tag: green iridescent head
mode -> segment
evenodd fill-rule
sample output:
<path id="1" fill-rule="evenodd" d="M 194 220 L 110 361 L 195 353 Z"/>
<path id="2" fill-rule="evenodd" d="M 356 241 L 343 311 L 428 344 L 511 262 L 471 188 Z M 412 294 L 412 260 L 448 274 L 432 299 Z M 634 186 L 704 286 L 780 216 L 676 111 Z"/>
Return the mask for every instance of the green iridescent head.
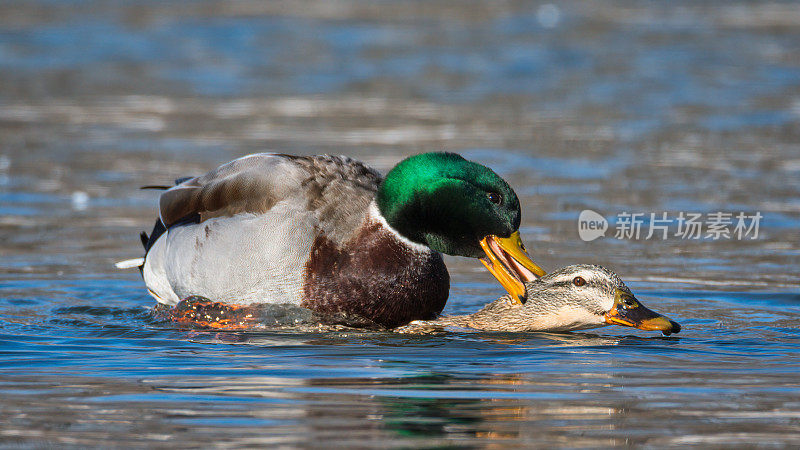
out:
<path id="1" fill-rule="evenodd" d="M 517 196 L 507 182 L 487 167 L 467 160 L 455 153 L 426 153 L 407 158 L 390 171 L 381 185 L 377 197 L 378 207 L 389 224 L 410 240 L 425 245 L 441 253 L 471 257 L 480 257 L 485 254 L 479 242 L 488 235 L 507 237 L 519 229 L 520 221 L 520 204 Z"/>

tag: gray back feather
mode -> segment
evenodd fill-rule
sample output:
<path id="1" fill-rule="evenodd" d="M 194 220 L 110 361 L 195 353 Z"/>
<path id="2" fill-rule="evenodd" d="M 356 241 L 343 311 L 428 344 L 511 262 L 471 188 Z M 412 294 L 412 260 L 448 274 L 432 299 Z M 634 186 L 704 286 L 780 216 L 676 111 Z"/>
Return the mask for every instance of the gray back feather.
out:
<path id="1" fill-rule="evenodd" d="M 266 214 L 277 202 L 287 201 L 296 203 L 298 207 L 305 208 L 316 217 L 320 228 L 331 240 L 341 243 L 356 229 L 361 222 L 381 180 L 379 173 L 359 162 L 343 156 L 301 156 L 261 153 L 246 156 L 227 163 L 204 175 L 188 179 L 163 193 L 159 204 L 161 221 L 168 227 L 188 217 L 201 221 L 216 217 L 232 216 L 242 213 Z"/>

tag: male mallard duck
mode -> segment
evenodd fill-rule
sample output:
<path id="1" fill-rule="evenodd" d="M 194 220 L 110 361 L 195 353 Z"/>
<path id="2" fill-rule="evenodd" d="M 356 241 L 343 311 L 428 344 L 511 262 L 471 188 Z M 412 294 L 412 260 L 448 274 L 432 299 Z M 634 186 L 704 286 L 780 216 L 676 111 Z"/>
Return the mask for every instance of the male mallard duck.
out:
<path id="1" fill-rule="evenodd" d="M 545 274 L 527 255 L 519 235 L 520 207 L 516 194 L 504 180 L 488 168 L 451 153 L 426 153 L 403 160 L 383 178 L 374 170 L 348 157 L 254 154 L 237 159 L 201 176 L 180 180 L 160 196 L 158 220 L 150 237 L 142 232 L 146 255 L 139 263 L 148 290 L 161 304 L 174 305 L 187 296 L 201 296 L 226 304 L 291 303 L 325 314 L 353 314 L 390 328 L 418 319 L 434 319 L 442 310 L 448 297 L 449 276 L 440 253 L 472 257 L 488 256 L 493 272 L 514 298 L 524 295 L 524 282 Z"/>
<path id="2" fill-rule="evenodd" d="M 617 275 L 604 267 L 593 265 L 570 265 L 533 281 L 525 283 L 527 294 L 523 303 L 508 294 L 487 305 L 478 312 L 468 315 L 445 317 L 429 321 L 416 321 L 396 330 L 400 332 L 410 333 L 433 330 L 448 326 L 462 327 L 488 331 L 573 331 L 600 327 L 611 324 L 628 326 L 646 330 L 660 331 L 665 335 L 679 332 L 681 328 L 678 323 L 643 306 Z"/>

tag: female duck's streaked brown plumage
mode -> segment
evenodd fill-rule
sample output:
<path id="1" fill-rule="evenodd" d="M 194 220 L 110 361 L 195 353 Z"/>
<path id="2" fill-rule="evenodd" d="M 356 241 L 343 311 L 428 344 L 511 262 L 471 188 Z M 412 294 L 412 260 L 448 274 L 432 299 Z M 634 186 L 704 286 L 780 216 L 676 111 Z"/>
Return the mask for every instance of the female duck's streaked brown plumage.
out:
<path id="1" fill-rule="evenodd" d="M 398 328 L 399 332 L 410 333 L 430 331 L 450 326 L 469 328 L 488 331 L 568 331 L 595 328 L 611 324 L 635 327 L 646 330 L 661 331 L 666 335 L 679 332 L 681 328 L 679 324 L 643 306 L 616 274 L 600 266 L 590 265 L 571 265 L 550 273 L 537 280 L 526 283 L 526 295 L 524 303 L 516 300 L 507 295 L 487 305 L 479 311 L 469 315 L 445 317 L 429 321 L 416 321 L 406 326 Z"/>

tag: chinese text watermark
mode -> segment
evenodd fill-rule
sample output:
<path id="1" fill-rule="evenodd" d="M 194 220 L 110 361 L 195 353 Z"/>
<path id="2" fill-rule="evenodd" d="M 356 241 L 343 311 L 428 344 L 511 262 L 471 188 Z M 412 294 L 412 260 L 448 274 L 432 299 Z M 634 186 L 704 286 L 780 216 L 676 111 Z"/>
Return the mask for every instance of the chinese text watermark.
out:
<path id="1" fill-rule="evenodd" d="M 665 240 L 669 238 L 718 240 L 722 239 L 753 240 L 758 238 L 760 225 L 763 215 L 759 212 L 748 214 L 744 212 L 713 212 L 709 213 L 679 212 L 671 216 L 667 212 L 655 213 L 637 213 L 621 212 L 615 216 L 613 223 L 614 239 L 658 239 Z M 580 213 L 578 221 L 578 230 L 580 238 L 587 242 L 605 236 L 609 228 L 609 221 L 599 213 L 587 209 Z"/>

